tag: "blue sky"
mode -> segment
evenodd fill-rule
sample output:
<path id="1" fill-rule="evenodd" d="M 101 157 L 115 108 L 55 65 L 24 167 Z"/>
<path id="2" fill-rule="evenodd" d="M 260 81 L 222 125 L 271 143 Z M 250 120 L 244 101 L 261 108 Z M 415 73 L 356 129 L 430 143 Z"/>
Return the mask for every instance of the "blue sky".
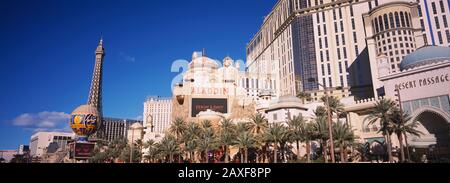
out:
<path id="1" fill-rule="evenodd" d="M 172 62 L 178 59 L 190 59 L 193 51 L 206 49 L 207 55 L 215 59 L 221 59 L 228 55 L 236 59 L 245 60 L 245 46 L 260 27 L 264 16 L 270 11 L 276 0 L 126 0 L 8 0 L 2 2 L 0 8 L 0 107 L 0 149 L 16 149 L 19 144 L 28 144 L 30 137 L 37 130 L 67 130 L 68 115 L 77 106 L 86 103 L 88 95 L 94 62 L 94 51 L 102 34 L 107 55 L 104 64 L 103 93 L 104 117 L 137 118 L 142 114 L 144 100 L 148 95 L 171 96 L 171 81 L 178 73 L 171 73 Z"/>

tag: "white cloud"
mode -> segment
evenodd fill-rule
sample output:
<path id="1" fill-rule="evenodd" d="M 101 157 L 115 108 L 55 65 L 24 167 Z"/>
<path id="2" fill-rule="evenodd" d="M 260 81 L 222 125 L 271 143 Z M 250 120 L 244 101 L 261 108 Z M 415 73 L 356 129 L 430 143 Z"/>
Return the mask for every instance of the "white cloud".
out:
<path id="1" fill-rule="evenodd" d="M 123 52 L 121 52 L 119 53 L 121 60 L 128 62 L 135 62 L 136 60 L 136 58 L 125 53 Z"/>
<path id="2" fill-rule="evenodd" d="M 53 131 L 70 132 L 71 130 L 69 124 L 70 115 L 66 113 L 62 112 L 53 112 L 43 111 L 45 112 L 33 113 L 25 113 L 18 116 L 12 120 L 12 124 L 19 127 L 23 127 L 24 129 L 36 132 L 41 131 Z"/>

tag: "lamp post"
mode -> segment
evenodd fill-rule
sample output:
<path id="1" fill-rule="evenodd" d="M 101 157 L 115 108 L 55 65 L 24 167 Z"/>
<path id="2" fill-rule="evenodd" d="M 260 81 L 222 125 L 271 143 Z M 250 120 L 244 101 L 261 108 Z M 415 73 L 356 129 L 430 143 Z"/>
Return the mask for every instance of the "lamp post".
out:
<path id="1" fill-rule="evenodd" d="M 329 137 L 330 145 L 330 149 L 331 159 L 332 163 L 335 163 L 334 143 L 332 131 L 332 119 L 331 112 L 329 104 L 329 100 L 328 89 L 327 87 L 321 84 L 316 82 L 317 81 L 313 78 L 311 78 L 307 80 L 309 81 L 307 82 L 315 83 L 318 85 L 323 87 L 325 91 L 326 98 L 326 102 L 327 112 Z"/>

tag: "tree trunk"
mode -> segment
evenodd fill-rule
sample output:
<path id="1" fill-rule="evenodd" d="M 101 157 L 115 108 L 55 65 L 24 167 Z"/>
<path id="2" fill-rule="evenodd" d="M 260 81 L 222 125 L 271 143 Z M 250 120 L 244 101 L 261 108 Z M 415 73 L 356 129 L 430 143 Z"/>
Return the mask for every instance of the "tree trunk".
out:
<path id="1" fill-rule="evenodd" d="M 339 143 L 340 153 L 341 163 L 346 163 L 346 160 L 344 152 L 344 147 L 342 143 L 340 145 Z"/>
<path id="2" fill-rule="evenodd" d="M 208 150 L 205 150 L 205 159 L 206 157 L 205 161 L 206 163 L 210 163 L 209 162 Z"/>
<path id="3" fill-rule="evenodd" d="M 277 163 L 277 149 L 278 151 L 277 147 L 277 143 L 275 143 L 274 148 L 274 163 Z"/>
<path id="4" fill-rule="evenodd" d="M 393 161 L 392 151 L 391 142 L 391 138 L 389 132 L 385 132 L 387 137 L 386 142 L 387 140 L 387 151 L 389 159 L 389 162 L 392 163 Z"/>
<path id="5" fill-rule="evenodd" d="M 228 154 L 227 145 L 224 146 L 225 156 L 225 163 L 229 163 Z"/>
<path id="6" fill-rule="evenodd" d="M 244 152 L 243 151 L 245 150 L 241 149 L 240 150 L 240 162 L 243 163 L 244 163 L 244 153 L 243 155 Z"/>
<path id="7" fill-rule="evenodd" d="M 325 162 L 326 163 L 328 163 L 327 149 L 326 142 L 325 140 L 325 143 L 322 139 L 322 149 Z"/>
<path id="8" fill-rule="evenodd" d="M 403 134 L 405 141 L 407 156 L 409 162 L 410 160 L 410 155 L 409 146 L 406 133 L 405 131 Z"/>
<path id="9" fill-rule="evenodd" d="M 299 162 L 300 158 L 300 153 L 299 140 L 296 141 L 297 145 L 297 159 Z"/>
<path id="10" fill-rule="evenodd" d="M 168 155 L 171 157 L 169 157 L 170 159 L 170 163 L 173 163 L 173 154 Z"/>
<path id="11" fill-rule="evenodd" d="M 307 159 L 307 163 L 311 163 L 310 155 L 311 147 L 311 142 L 310 141 L 306 141 L 306 147 Z"/>
<path id="12" fill-rule="evenodd" d="M 244 162 L 247 163 L 248 163 L 248 148 L 244 148 Z"/>
<path id="13" fill-rule="evenodd" d="M 403 135 L 404 134 L 401 133 L 397 134 L 397 135 L 400 147 L 401 155 L 401 160 L 399 161 L 404 162 L 405 160 L 405 155 L 403 143 Z"/>

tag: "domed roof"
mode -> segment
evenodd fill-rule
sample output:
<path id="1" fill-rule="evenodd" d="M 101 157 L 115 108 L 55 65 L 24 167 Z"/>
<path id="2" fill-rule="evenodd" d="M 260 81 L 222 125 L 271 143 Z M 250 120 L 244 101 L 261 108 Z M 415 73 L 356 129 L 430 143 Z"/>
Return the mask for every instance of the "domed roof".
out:
<path id="1" fill-rule="evenodd" d="M 89 114 L 98 115 L 99 112 L 98 111 L 96 108 L 90 105 L 81 105 L 72 112 L 72 115 L 84 115 Z"/>
<path id="2" fill-rule="evenodd" d="M 143 127 L 140 123 L 137 122 L 133 124 L 129 127 L 132 129 L 139 129 Z"/>
<path id="3" fill-rule="evenodd" d="M 203 67 L 212 68 L 216 68 L 218 67 L 218 63 L 214 60 L 208 57 L 204 56 L 199 56 L 192 60 L 193 61 L 189 64 L 191 68 L 199 68 Z"/>
<path id="4" fill-rule="evenodd" d="M 434 46 L 426 46 L 421 48 L 420 48 L 405 57 L 402 61 L 400 65 L 400 69 L 403 70 L 409 69 L 420 66 L 440 62 L 446 60 L 450 60 L 450 48 L 448 47 Z"/>

